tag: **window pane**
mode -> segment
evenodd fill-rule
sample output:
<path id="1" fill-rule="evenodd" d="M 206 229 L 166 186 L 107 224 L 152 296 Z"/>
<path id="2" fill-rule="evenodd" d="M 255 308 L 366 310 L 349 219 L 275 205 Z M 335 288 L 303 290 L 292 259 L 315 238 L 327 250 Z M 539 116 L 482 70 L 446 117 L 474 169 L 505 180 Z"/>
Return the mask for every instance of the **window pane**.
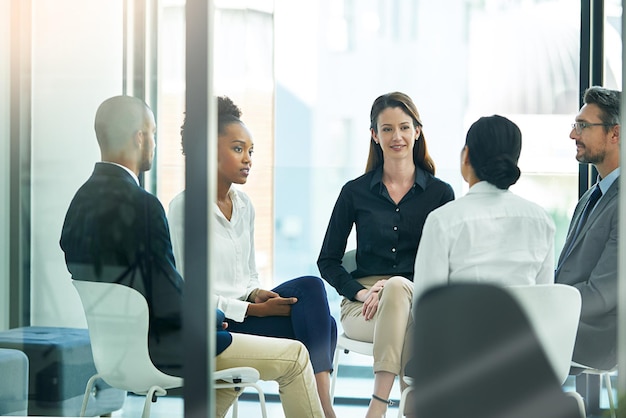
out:
<path id="1" fill-rule="evenodd" d="M 273 10 L 270 2 L 248 1 L 218 3 L 216 8 L 215 49 L 214 58 L 215 84 L 218 95 L 228 95 L 242 109 L 242 119 L 251 131 L 254 143 L 253 168 L 248 183 L 240 187 L 252 198 L 256 211 L 255 240 L 257 267 L 262 280 L 268 288 L 272 287 L 274 227 L 273 222 L 274 199 L 272 194 L 274 169 L 274 122 Z M 161 32 L 169 35 L 160 37 L 159 53 L 160 65 L 163 71 L 159 86 L 159 95 L 163 108 L 159 115 L 159 148 L 157 160 L 158 180 L 157 194 L 166 209 L 172 198 L 184 189 L 184 158 L 181 153 L 180 136 L 180 127 L 183 121 L 185 85 L 184 60 L 184 1 L 168 0 L 162 3 L 162 23 Z M 183 261 L 177 260 L 177 266 Z"/>
<path id="2" fill-rule="evenodd" d="M 276 229 L 274 263 L 275 277 L 292 277 L 305 274 L 319 275 L 316 261 L 332 208 L 343 184 L 364 172 L 370 138 L 369 115 L 371 103 L 380 94 L 398 90 L 409 94 L 415 101 L 422 117 L 429 150 L 437 166 L 437 175 L 452 185 L 458 197 L 468 190 L 459 172 L 459 158 L 467 129 L 478 117 L 497 113 L 510 118 L 521 127 L 524 142 L 520 162 L 522 177 L 511 190 L 545 207 L 557 224 L 556 252 L 560 250 L 577 197 L 578 166 L 573 141 L 569 140 L 570 124 L 578 109 L 580 11 L 577 2 L 557 0 L 518 1 L 500 0 L 469 2 L 465 0 L 406 2 L 376 0 L 318 3 L 302 1 L 277 0 L 275 4 L 276 54 L 276 104 L 275 219 Z M 328 293 L 333 314 L 338 320 L 340 296 L 330 287 Z M 360 363 L 371 367 L 371 359 L 365 357 Z"/>
<path id="3" fill-rule="evenodd" d="M 622 28 L 622 2 L 619 0 L 605 0 L 604 4 L 605 16 L 604 47 L 605 62 L 604 65 L 604 86 L 611 89 L 621 90 L 622 88 Z"/>
<path id="4" fill-rule="evenodd" d="M 101 159 L 93 128 L 94 118 L 98 105 L 108 97 L 122 93 L 123 0 L 96 0 L 87 2 L 80 0 L 35 0 L 32 5 L 32 117 L 31 246 L 31 319 L 33 325 L 41 325 L 86 327 L 81 303 L 71 283 L 59 243 L 62 226 L 69 203 L 77 190 L 91 174 L 95 162 Z"/>
<path id="5" fill-rule="evenodd" d="M 10 133 L 10 114 L 9 110 L 10 102 L 10 31 L 11 25 L 9 5 L 9 0 L 0 0 L 0 249 L 0 295 L 0 306 L 9 307 L 9 207 Z M 7 329 L 9 325 L 8 309 L 4 308 L 0 310 L 0 329 Z"/>

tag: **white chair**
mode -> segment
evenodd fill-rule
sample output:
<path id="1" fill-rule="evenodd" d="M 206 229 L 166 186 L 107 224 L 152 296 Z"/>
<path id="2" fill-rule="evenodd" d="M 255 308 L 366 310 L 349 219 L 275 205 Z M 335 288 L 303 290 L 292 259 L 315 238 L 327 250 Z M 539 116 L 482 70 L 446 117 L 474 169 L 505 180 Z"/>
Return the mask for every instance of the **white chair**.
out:
<path id="1" fill-rule="evenodd" d="M 571 366 L 583 369 L 582 373 L 585 374 L 595 375 L 599 375 L 604 382 L 605 387 L 609 403 L 610 411 L 611 418 L 616 418 L 616 414 L 615 403 L 613 395 L 613 390 L 611 382 L 611 374 L 618 370 L 617 366 L 611 369 L 607 370 L 596 369 L 582 364 L 577 363 L 572 361 Z"/>
<path id="2" fill-rule="evenodd" d="M 581 310 L 581 296 L 579 291 L 572 286 L 561 284 L 545 284 L 541 285 L 526 285 L 510 286 L 506 288 L 518 302 L 528 317 L 533 328 L 559 381 L 563 384 L 568 377 L 574 348 Z M 575 399 L 581 410 L 581 414 L 585 417 L 585 409 L 583 399 L 576 391 L 565 393 Z"/>
<path id="3" fill-rule="evenodd" d="M 568 371 L 554 373 L 562 362 L 554 363 L 556 342 L 545 339 L 545 330 L 538 319 L 553 323 L 552 331 L 561 334 L 558 328 L 570 323 L 570 319 L 551 320 L 548 310 L 560 317 L 562 312 L 571 312 L 567 305 L 573 304 L 580 309 L 580 296 L 564 290 L 552 290 L 552 285 L 537 285 L 535 289 L 529 289 L 540 299 L 546 294 L 554 293 L 552 299 L 539 302 L 545 313 L 543 317 L 535 313 L 540 308 L 526 301 L 525 296 L 512 296 L 518 291 L 487 284 L 469 283 L 458 283 L 428 289 L 414 306 L 415 352 L 421 354 L 412 359 L 413 385 L 416 396 L 415 415 L 422 416 L 455 417 L 462 416 L 518 416 L 537 417 L 549 410 L 549 416 L 585 417 L 580 396 L 575 393 L 563 393 L 561 381 Z M 571 361 L 574 340 L 561 345 L 566 365 Z M 562 293 L 573 295 L 560 300 Z"/>
<path id="4" fill-rule="evenodd" d="M 331 392 L 330 392 L 332 401 L 334 402 L 334 397 L 337 377 L 338 373 L 340 353 L 343 351 L 346 355 L 351 351 L 359 354 L 373 356 L 373 343 L 354 340 L 350 339 L 342 332 L 338 337 L 336 350 L 334 355 L 333 366 L 333 374 L 331 384 Z"/>
<path id="5" fill-rule="evenodd" d="M 113 387 L 146 396 L 142 418 L 149 418 L 151 403 L 156 402 L 157 396 L 165 396 L 168 389 L 183 387 L 183 379 L 163 373 L 155 367 L 150 358 L 148 347 L 148 327 L 149 321 L 147 301 L 137 290 L 121 284 L 73 280 L 73 283 L 79 294 L 87 320 L 94 362 L 97 372 L 87 383 L 80 417 L 84 416 L 94 382 L 100 378 Z M 259 373 L 255 368 L 244 367 L 224 370 L 215 373 L 214 378 L 220 381 L 215 388 L 239 388 L 251 386 L 258 390 L 263 416 L 266 417 L 264 394 L 256 384 L 259 378 Z M 237 409 L 235 401 L 233 413 L 235 418 Z"/>
<path id="6" fill-rule="evenodd" d="M 563 384 L 568 377 L 581 309 L 581 297 L 579 291 L 571 286 L 560 284 L 547 284 L 543 285 L 522 285 L 506 287 L 508 291 L 520 305 L 528 318 L 559 381 Z M 410 392 L 411 385 L 402 392 L 399 408 L 399 418 L 402 416 L 407 396 Z M 584 404 L 579 394 L 575 392 L 568 392 L 567 395 L 575 398 L 582 412 L 584 412 Z M 410 383 L 410 378 L 405 378 L 405 382 Z"/>
<path id="7" fill-rule="evenodd" d="M 413 380 L 412 378 L 408 376 L 404 376 L 403 379 L 407 386 L 402 392 L 399 404 L 398 418 L 402 418 L 404 415 L 404 411 L 408 397 L 409 394 L 413 391 L 413 387 L 412 386 Z"/>
<path id="8" fill-rule="evenodd" d="M 233 409 L 232 418 L 238 418 L 238 397 L 241 393 L 241 389 L 245 387 L 253 387 L 258 392 L 261 409 L 262 417 L 267 418 L 264 392 L 256 383 L 260 378 L 259 371 L 251 367 L 235 367 L 217 371 L 213 375 L 214 380 L 216 380 L 215 389 L 225 389 L 232 388 L 238 393 L 232 407 Z"/>
<path id="9" fill-rule="evenodd" d="M 581 297 L 579 291 L 572 286 L 561 284 L 546 284 L 542 285 L 528 285 L 510 286 L 505 289 L 517 300 L 528 317 L 532 327 L 538 337 L 559 381 L 563 384 L 567 378 L 569 373 L 578 326 L 581 308 Z"/>
<path id="10" fill-rule="evenodd" d="M 338 336 L 336 350 L 334 354 L 333 367 L 333 374 L 331 384 L 331 398 L 334 403 L 334 396 L 338 371 L 340 354 L 342 351 L 347 355 L 350 351 L 364 355 L 373 356 L 373 343 L 349 339 L 344 333 L 342 333 Z M 348 273 L 356 270 L 356 250 L 353 249 L 346 252 L 342 259 L 342 265 Z"/>
<path id="11" fill-rule="evenodd" d="M 338 336 L 337 347 L 334 357 L 333 368 L 334 369 L 331 385 L 331 397 L 334 403 L 334 395 L 339 364 L 339 357 L 342 350 L 346 355 L 351 351 L 359 354 L 373 356 L 373 343 L 354 340 L 349 338 L 343 333 Z M 399 405 L 398 418 L 402 418 L 407 397 L 411 390 L 411 386 L 412 381 L 410 377 L 404 375 L 404 381 L 408 386 L 402 391 Z"/>

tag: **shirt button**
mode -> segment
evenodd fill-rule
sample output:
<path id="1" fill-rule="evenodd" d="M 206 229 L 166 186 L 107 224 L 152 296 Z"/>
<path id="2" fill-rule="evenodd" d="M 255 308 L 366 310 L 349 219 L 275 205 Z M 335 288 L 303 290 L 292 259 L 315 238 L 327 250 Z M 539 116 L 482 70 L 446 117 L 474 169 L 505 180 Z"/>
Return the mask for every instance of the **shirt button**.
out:
<path id="1" fill-rule="evenodd" d="M 396 248 L 392 248 L 391 251 L 395 253 L 396 252 Z"/>
<path id="2" fill-rule="evenodd" d="M 397 207 L 395 211 L 398 212 L 401 210 L 398 208 Z"/>
<path id="3" fill-rule="evenodd" d="M 396 227 L 395 225 L 393 228 L 394 231 L 397 231 L 398 229 L 397 225 Z"/>

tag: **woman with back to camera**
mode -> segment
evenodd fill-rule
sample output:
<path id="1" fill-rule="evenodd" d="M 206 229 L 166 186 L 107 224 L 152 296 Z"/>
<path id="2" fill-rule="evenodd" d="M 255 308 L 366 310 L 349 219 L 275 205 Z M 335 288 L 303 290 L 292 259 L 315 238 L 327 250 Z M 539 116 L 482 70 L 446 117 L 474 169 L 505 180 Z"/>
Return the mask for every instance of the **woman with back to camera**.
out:
<path id="1" fill-rule="evenodd" d="M 330 374 L 336 343 L 336 324 L 330 313 L 324 284 L 320 278 L 312 276 L 301 277 L 284 282 L 272 290 L 266 290 L 261 288 L 255 261 L 254 238 L 254 208 L 248 196 L 232 185 L 246 183 L 252 164 L 253 142 L 249 131 L 240 118 L 241 110 L 227 97 L 218 97 L 218 131 L 217 200 L 211 214 L 216 218 L 214 234 L 214 257 L 219 261 L 214 267 L 213 287 L 217 300 L 217 307 L 225 313 L 229 332 L 294 339 L 302 342 L 307 348 L 315 375 L 317 389 L 325 417 L 334 418 L 335 414 L 330 397 Z M 170 204 L 168 213 L 175 259 L 179 265 L 183 261 L 184 192 L 174 198 Z M 183 125 L 181 132 L 184 153 L 186 138 Z"/>
<path id="2" fill-rule="evenodd" d="M 465 145 L 462 150 L 460 167 L 462 175 L 470 188 L 466 195 L 431 213 L 426 220 L 415 263 L 415 301 L 428 287 L 455 282 L 489 282 L 504 285 L 517 285 L 550 283 L 554 282 L 554 223 L 543 208 L 536 204 L 520 197 L 507 190 L 519 179 L 521 172 L 517 165 L 521 151 L 522 135 L 517 125 L 505 117 L 494 115 L 478 119 L 467 132 Z"/>
<path id="3" fill-rule="evenodd" d="M 341 304 L 341 320 L 346 336 L 352 339 L 373 342 L 375 384 L 366 417 L 383 417 L 389 404 L 388 399 L 396 376 L 402 375 L 410 350 L 408 332 L 412 323 L 411 318 L 413 267 L 423 224 L 428 213 L 454 199 L 454 194 L 450 185 L 436 178 L 434 163 L 428 153 L 420 117 L 414 102 L 405 93 L 393 92 L 377 97 L 372 106 L 370 116 L 370 148 L 365 174 L 345 184 L 334 206 L 318 260 L 321 275 L 344 297 Z M 356 270 L 350 273 L 341 265 L 353 224 L 356 228 Z"/>

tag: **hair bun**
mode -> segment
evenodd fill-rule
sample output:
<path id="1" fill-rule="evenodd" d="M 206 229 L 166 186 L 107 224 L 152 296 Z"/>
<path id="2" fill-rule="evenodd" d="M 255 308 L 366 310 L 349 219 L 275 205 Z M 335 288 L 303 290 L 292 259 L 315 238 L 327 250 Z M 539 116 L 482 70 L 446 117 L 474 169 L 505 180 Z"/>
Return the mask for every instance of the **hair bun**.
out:
<path id="1" fill-rule="evenodd" d="M 476 174 L 480 179 L 488 182 L 494 185 L 500 189 L 507 189 L 512 185 L 516 183 L 520 176 L 521 172 L 515 161 L 509 155 L 501 155 L 488 160 L 483 166 L 475 168 Z"/>
<path id="2" fill-rule="evenodd" d="M 242 113 L 240 109 L 229 97 L 225 96 L 220 96 L 216 99 L 218 99 L 218 119 L 222 119 L 228 117 L 239 119 Z"/>

